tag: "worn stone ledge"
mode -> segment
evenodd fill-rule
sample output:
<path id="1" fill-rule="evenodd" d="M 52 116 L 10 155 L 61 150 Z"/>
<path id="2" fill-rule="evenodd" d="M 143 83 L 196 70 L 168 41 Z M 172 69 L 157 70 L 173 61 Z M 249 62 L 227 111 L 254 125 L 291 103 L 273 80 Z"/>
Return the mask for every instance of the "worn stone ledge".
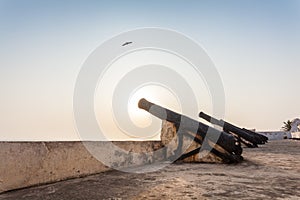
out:
<path id="1" fill-rule="evenodd" d="M 109 168 L 92 156 L 90 153 L 81 142 L 0 142 L 0 157 L 1 161 L 0 166 L 0 193 L 5 191 L 53 182 L 73 178 L 85 176 L 102 172 L 109 170 Z M 126 141 L 124 142 L 114 142 L 112 143 L 127 151 L 142 152 L 150 152 L 160 148 L 161 146 L 161 142 L 145 141 L 146 142 Z M 151 162 L 153 159 L 148 156 L 143 157 L 141 155 L 138 159 L 140 164 Z M 109 142 L 89 142 L 96 145 L 104 145 Z M 161 156 L 153 154 L 153 156 Z M 126 163 L 122 163 L 126 167 Z"/>

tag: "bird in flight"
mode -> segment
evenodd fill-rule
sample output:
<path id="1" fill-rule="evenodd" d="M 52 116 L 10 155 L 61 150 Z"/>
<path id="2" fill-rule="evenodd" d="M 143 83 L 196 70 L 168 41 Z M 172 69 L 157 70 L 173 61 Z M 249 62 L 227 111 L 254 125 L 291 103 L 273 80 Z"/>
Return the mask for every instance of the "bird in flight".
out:
<path id="1" fill-rule="evenodd" d="M 125 43 L 121 45 L 124 46 L 134 43 L 130 41 L 127 41 L 129 42 L 125 42 Z"/>

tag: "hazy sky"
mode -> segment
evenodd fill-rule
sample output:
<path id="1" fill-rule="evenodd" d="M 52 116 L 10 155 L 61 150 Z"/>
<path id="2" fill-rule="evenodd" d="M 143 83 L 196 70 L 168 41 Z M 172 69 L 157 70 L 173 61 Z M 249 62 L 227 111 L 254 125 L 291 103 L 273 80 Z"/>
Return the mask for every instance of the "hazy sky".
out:
<path id="1" fill-rule="evenodd" d="M 226 108 L 225 119 L 240 126 L 262 130 L 279 130 L 283 122 L 300 116 L 300 55 L 300 1 L 292 0 L 211 1 L 171 0 L 141 1 L 34 1 L 0 0 L 0 89 L 1 93 L 0 104 L 0 140 L 69 140 L 78 139 L 75 129 L 72 104 L 74 85 L 81 66 L 92 51 L 104 41 L 121 32 L 142 27 L 158 27 L 176 30 L 192 38 L 203 47 L 214 62 L 221 76 L 225 90 L 226 100 Z"/>

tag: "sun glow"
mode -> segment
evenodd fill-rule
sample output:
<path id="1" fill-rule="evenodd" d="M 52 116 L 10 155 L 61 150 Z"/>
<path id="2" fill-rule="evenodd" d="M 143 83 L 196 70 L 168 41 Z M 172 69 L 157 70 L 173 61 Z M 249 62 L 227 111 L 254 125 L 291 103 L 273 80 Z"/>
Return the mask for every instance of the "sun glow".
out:
<path id="1" fill-rule="evenodd" d="M 143 128 L 150 126 L 152 122 L 153 118 L 153 116 L 144 110 L 139 108 L 138 107 L 138 103 L 141 98 L 144 98 L 154 103 L 164 106 L 164 105 L 168 105 L 167 107 L 171 109 L 175 110 L 179 112 L 181 111 L 181 106 L 179 102 L 178 97 L 171 91 L 165 87 L 161 85 L 145 85 L 136 89 L 132 94 L 129 101 L 128 102 L 128 111 L 131 121 L 137 126 Z"/>
<path id="2" fill-rule="evenodd" d="M 185 102 L 191 102 L 192 94 L 197 94 L 197 99 L 201 99 L 201 105 L 211 105 L 210 97 L 205 84 L 201 78 L 190 64 L 180 57 L 169 52 L 153 49 L 141 49 L 123 55 L 112 62 L 100 78 L 95 91 L 94 108 L 96 119 L 102 135 L 94 133 L 96 140 L 160 140 L 161 120 L 146 111 L 138 108 L 138 103 L 140 99 L 144 98 L 151 102 L 177 112 L 181 113 L 197 119 L 200 102 L 199 100 L 190 105 Z M 190 109 L 195 106 L 199 107 L 195 109 Z"/>

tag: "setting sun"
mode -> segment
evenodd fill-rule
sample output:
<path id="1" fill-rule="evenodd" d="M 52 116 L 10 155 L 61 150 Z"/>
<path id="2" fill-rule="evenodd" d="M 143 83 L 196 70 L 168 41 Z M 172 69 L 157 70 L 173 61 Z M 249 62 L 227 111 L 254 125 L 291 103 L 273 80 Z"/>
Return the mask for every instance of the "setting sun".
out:
<path id="1" fill-rule="evenodd" d="M 168 107 L 175 110 L 179 112 L 181 111 L 181 107 L 177 96 L 171 91 L 167 88 L 162 85 L 144 85 L 144 86 L 137 88 L 132 94 L 128 103 L 128 111 L 131 121 L 137 126 L 143 128 L 150 126 L 152 122 L 153 116 L 152 116 L 147 112 L 139 108 L 138 107 L 138 102 L 141 98 L 145 98 L 153 102 L 158 102 L 163 105 L 168 105 Z"/>

